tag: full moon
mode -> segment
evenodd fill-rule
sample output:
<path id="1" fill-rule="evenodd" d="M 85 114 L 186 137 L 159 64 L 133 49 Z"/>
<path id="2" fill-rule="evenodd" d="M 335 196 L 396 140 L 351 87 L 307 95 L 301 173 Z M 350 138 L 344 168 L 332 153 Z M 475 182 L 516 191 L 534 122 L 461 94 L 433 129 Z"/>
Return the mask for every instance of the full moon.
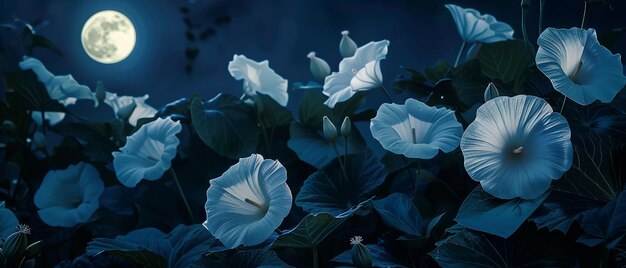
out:
<path id="1" fill-rule="evenodd" d="M 131 21 L 123 14 L 117 11 L 111 10 L 107 10 L 98 12 L 90 17 L 83 26 L 81 36 L 82 45 L 86 53 L 93 59 L 98 62 L 106 64 L 111 64 L 119 62 L 128 57 L 134 48 L 136 40 L 136 34 L 135 29 Z"/>

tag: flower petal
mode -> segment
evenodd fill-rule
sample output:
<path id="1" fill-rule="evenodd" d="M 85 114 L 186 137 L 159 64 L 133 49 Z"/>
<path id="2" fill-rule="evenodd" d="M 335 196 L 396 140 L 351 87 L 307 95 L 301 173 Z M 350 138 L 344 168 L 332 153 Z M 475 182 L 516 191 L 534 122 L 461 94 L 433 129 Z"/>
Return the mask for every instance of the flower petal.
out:
<path id="1" fill-rule="evenodd" d="M 234 55 L 233 60 L 229 62 L 228 69 L 231 75 L 236 79 L 245 81 L 244 85 L 247 95 L 253 95 L 257 92 L 265 94 L 269 96 L 282 106 L 286 106 L 288 101 L 288 92 L 287 94 L 288 81 L 276 74 L 274 70 L 270 68 L 267 60 L 261 62 L 257 62 L 249 59 L 243 55 Z"/>
<path id="2" fill-rule="evenodd" d="M 615 96 L 626 84 L 626 78 L 623 73 L 620 54 L 614 55 L 598 42 L 594 29 L 585 30 L 577 28 L 563 29 L 547 28 L 540 36 L 538 40 L 539 47 L 536 58 L 537 66 L 551 81 L 555 89 L 581 105 L 588 105 L 597 100 L 606 103 L 611 102 Z"/>

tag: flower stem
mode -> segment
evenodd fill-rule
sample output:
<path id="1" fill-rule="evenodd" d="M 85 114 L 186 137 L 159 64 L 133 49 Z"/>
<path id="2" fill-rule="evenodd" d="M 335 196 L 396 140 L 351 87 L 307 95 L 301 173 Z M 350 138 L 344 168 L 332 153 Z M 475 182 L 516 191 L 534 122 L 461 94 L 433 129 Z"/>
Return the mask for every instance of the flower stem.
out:
<path id="1" fill-rule="evenodd" d="M 581 25 L 580 29 L 584 29 L 585 21 L 586 20 L 587 8 L 588 6 L 587 1 L 583 1 L 585 2 L 583 14 Z"/>
<path id="2" fill-rule="evenodd" d="M 313 266 L 314 268 L 318 268 L 319 267 L 318 260 L 318 252 L 317 247 L 313 247 L 312 250 L 313 262 Z"/>
<path id="3" fill-rule="evenodd" d="M 539 34 L 542 33 L 543 29 L 543 16 L 545 1 L 547 0 L 540 0 L 539 14 L 538 29 Z"/>
<path id="4" fill-rule="evenodd" d="M 524 40 L 528 47 L 530 51 L 534 53 L 534 47 L 530 41 L 530 40 L 527 33 L 526 23 L 527 19 L 529 6 L 528 1 L 529 0 L 522 0 L 522 6 L 521 4 L 522 13 L 521 24 L 522 32 Z"/>
<path id="5" fill-rule="evenodd" d="M 599 267 L 601 268 L 608 267 L 609 260 L 610 256 L 610 250 L 605 247 L 604 246 L 602 250 L 601 257 Z"/>
<path id="6" fill-rule="evenodd" d="M 391 103 L 395 103 L 394 99 L 392 97 L 385 87 L 382 84 L 380 87 L 383 92 L 387 97 Z"/>
<path id="7" fill-rule="evenodd" d="M 176 185 L 180 195 L 183 201 L 190 218 L 192 224 L 195 223 L 195 218 L 193 214 L 189 204 L 183 190 L 181 186 L 178 178 L 173 168 L 169 168 L 170 172 L 173 179 Z"/>
<path id="8" fill-rule="evenodd" d="M 416 172 L 415 183 L 414 196 L 417 196 L 417 193 L 419 180 L 421 176 L 422 163 L 421 159 L 419 159 L 416 164 L 417 171 Z"/>
<path id="9" fill-rule="evenodd" d="M 345 142 L 344 147 L 345 151 L 344 160 L 344 164 L 348 165 L 347 164 L 348 152 L 348 137 L 346 136 L 344 136 L 344 144 Z"/>
<path id="10" fill-rule="evenodd" d="M 464 51 L 466 46 L 466 42 L 463 42 L 461 47 L 456 58 L 455 62 L 454 67 L 457 67 L 460 61 L 461 55 L 462 55 Z"/>
<path id="11" fill-rule="evenodd" d="M 264 141 L 265 146 L 267 151 L 268 156 L 270 155 L 270 151 L 271 149 L 269 139 L 267 134 L 265 125 L 259 112 L 257 112 L 258 118 Z"/>
<path id="12" fill-rule="evenodd" d="M 335 142 L 333 142 L 331 143 L 336 155 L 337 159 L 337 161 L 339 162 L 346 184 L 349 181 L 346 170 L 345 165 L 340 155 Z"/>
<path id="13" fill-rule="evenodd" d="M 561 108 L 560 109 L 559 113 L 562 114 L 565 106 L 565 104 L 568 98 L 565 96 L 564 97 Z"/>

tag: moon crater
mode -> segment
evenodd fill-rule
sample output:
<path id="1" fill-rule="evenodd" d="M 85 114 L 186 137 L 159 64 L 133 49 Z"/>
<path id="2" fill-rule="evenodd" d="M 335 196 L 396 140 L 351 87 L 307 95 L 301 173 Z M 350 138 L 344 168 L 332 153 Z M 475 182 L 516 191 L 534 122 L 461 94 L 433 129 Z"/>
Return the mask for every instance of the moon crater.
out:
<path id="1" fill-rule="evenodd" d="M 85 24 L 82 30 L 81 39 L 83 47 L 87 54 L 93 59 L 101 63 L 110 64 L 120 62 L 129 56 L 135 46 L 136 38 L 135 28 L 129 18 L 117 11 L 111 10 L 105 10 L 92 15 Z"/>

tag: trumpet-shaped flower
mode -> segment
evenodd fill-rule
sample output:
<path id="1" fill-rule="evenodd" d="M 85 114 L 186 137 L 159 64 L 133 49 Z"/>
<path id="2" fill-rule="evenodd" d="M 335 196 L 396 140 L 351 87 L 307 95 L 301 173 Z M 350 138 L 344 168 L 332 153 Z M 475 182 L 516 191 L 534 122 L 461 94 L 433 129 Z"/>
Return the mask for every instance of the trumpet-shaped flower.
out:
<path id="1" fill-rule="evenodd" d="M 519 197 L 525 199 L 534 199 L 547 191 L 552 181 L 560 178 L 572 165 L 573 151 L 569 126 L 566 120 L 561 114 L 553 112 L 551 106 L 544 100 L 535 96 L 519 95 L 514 97 L 497 97 L 488 101 L 478 109 L 475 121 L 469 125 L 462 137 L 460 146 L 465 159 L 464 164 L 469 176 L 474 180 L 479 181 L 485 191 L 501 199 L 509 199 Z"/>
<path id="2" fill-rule="evenodd" d="M 540 36 L 538 40 L 539 49 L 536 55 L 537 66 L 550 80 L 557 91 L 581 105 L 588 105 L 597 100 L 606 103 L 611 102 L 616 95 L 626 84 L 626 78 L 623 73 L 623 67 L 620 54 L 613 54 L 599 43 L 594 29 L 583 30 L 579 28 L 563 29 L 547 28 Z"/>
<path id="3" fill-rule="evenodd" d="M 53 170 L 48 172 L 45 176 L 41 184 L 34 197 L 34 203 L 39 209 L 38 213 L 42 221 L 50 226 L 61 227 L 71 227 L 86 222 L 99 207 L 99 198 L 104 189 L 104 185 L 97 170 L 91 165 L 84 162 L 80 162 L 63 170 Z"/>
<path id="4" fill-rule="evenodd" d="M 409 158 L 430 159 L 436 156 L 440 150 L 447 153 L 458 147 L 463 130 L 462 126 L 457 120 L 453 111 L 445 108 L 441 108 L 431 107 L 415 99 L 407 99 L 404 105 L 396 104 L 382 104 L 378 110 L 376 116 L 371 120 L 370 129 L 374 138 L 378 140 L 384 149 L 396 154 L 401 154 Z"/>
<path id="5" fill-rule="evenodd" d="M 56 76 L 46 69 L 42 62 L 32 57 L 24 57 L 23 61 L 18 64 L 22 70 L 32 70 L 36 75 L 38 80 L 44 84 L 48 93 L 50 98 L 58 101 L 65 106 L 74 105 L 78 99 L 84 99 L 95 100 L 92 92 L 87 86 L 81 85 L 70 75 Z M 52 125 L 55 125 L 64 119 L 65 114 L 61 112 L 46 112 L 43 117 Z M 41 125 L 42 121 L 42 117 L 41 113 L 32 112 L 32 118 L 36 123 Z"/>
<path id="6" fill-rule="evenodd" d="M 106 96 L 104 100 L 105 103 L 110 106 L 113 111 L 118 118 L 123 117 L 128 117 L 129 125 L 136 126 L 138 120 L 142 118 L 150 118 L 156 115 L 157 110 L 145 102 L 149 98 L 149 94 L 139 97 L 123 96 L 119 96 L 115 93 L 106 92 Z M 128 115 L 122 115 L 122 111 L 126 110 L 132 114 Z"/>
<path id="7" fill-rule="evenodd" d="M 269 67 L 269 62 L 266 60 L 259 62 L 254 61 L 242 55 L 234 55 L 233 60 L 229 62 L 228 69 L 231 75 L 238 80 L 244 80 L 244 91 L 246 95 L 253 96 L 258 92 L 269 96 L 282 106 L 286 106 L 288 101 L 288 92 L 287 94 L 288 81 L 276 74 L 274 70 Z"/>
<path id="8" fill-rule="evenodd" d="M 134 187 L 143 179 L 154 181 L 160 178 L 171 166 L 171 162 L 176 156 L 178 146 L 180 142 L 176 135 L 183 129 L 180 123 L 169 118 L 158 118 L 154 121 L 143 125 L 135 133 L 128 137 L 125 146 L 121 148 L 119 152 L 113 152 L 113 164 L 118 180 L 127 187 Z"/>
<path id="9" fill-rule="evenodd" d="M 240 159 L 238 163 L 232 166 L 221 176 L 210 181 L 210 186 L 207 192 L 207 201 L 205 206 L 207 218 L 203 224 L 211 234 L 217 238 L 228 248 L 233 248 L 242 244 L 246 246 L 256 245 L 266 240 L 280 224 L 290 211 L 292 204 L 292 194 L 286 182 L 287 177 L 286 170 L 279 161 L 271 160 L 264 160 L 261 155 L 254 154 L 249 157 Z"/>
<path id="10" fill-rule="evenodd" d="M 15 232 L 17 227 L 19 223 L 17 218 L 13 212 L 9 209 L 5 208 L 5 202 L 1 200 L 0 205 L 0 239 L 6 239 L 10 235 Z"/>
<path id="11" fill-rule="evenodd" d="M 357 49 L 353 56 L 345 58 L 339 63 L 339 70 L 326 77 L 323 88 L 323 92 L 328 98 L 324 104 L 333 109 L 337 103 L 346 101 L 359 91 L 367 91 L 381 86 L 383 78 L 380 68 L 380 61 L 386 57 L 389 44 L 388 39 L 376 42 L 371 42 Z"/>
<path id="12" fill-rule="evenodd" d="M 496 21 L 496 18 L 488 14 L 481 15 L 481 13 L 474 9 L 468 8 L 467 9 L 451 4 L 444 5 L 451 13 L 459 33 L 464 42 L 469 43 L 481 42 L 484 43 L 490 43 L 512 39 L 514 31 L 512 27 L 505 23 Z"/>

